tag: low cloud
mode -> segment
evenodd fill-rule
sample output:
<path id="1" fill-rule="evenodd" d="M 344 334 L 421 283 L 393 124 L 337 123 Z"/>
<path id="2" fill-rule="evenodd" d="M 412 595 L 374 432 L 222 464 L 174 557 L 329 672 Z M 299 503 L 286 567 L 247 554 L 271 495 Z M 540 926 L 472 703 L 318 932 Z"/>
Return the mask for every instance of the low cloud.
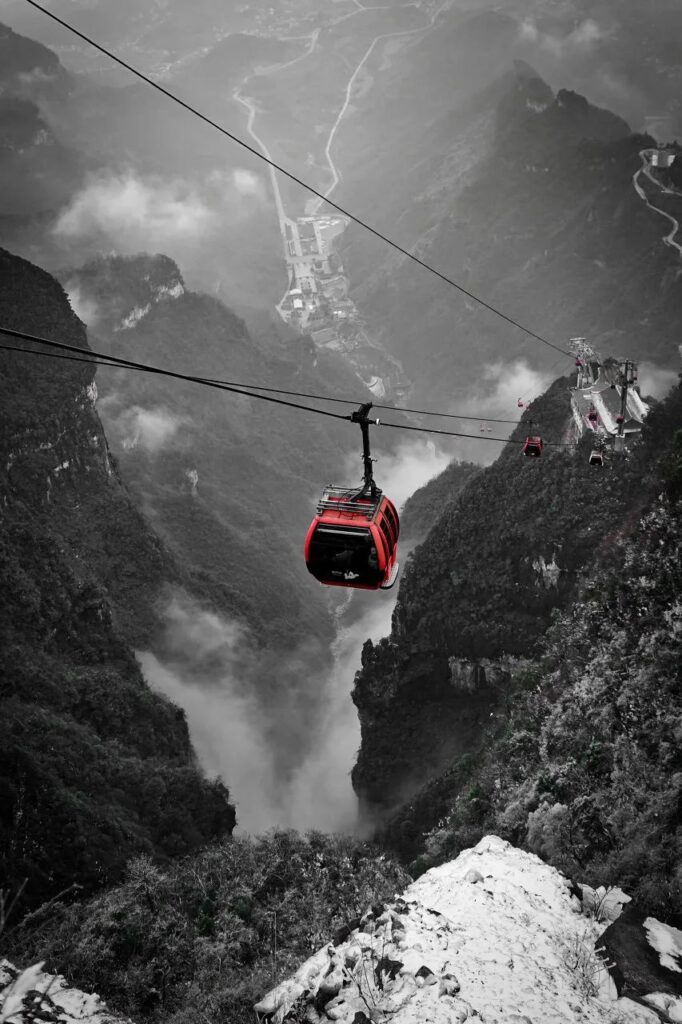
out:
<path id="1" fill-rule="evenodd" d="M 622 74 L 607 67 L 600 66 L 595 68 L 594 83 L 591 87 L 598 101 L 610 107 L 623 108 L 630 117 L 632 112 L 646 109 L 648 101 L 643 92 L 637 88 Z"/>
<path id="2" fill-rule="evenodd" d="M 291 782 L 289 793 L 291 824 L 299 830 L 315 828 L 323 831 L 356 832 L 359 827 L 357 798 L 352 788 L 350 775 L 360 744 L 360 726 L 356 710 L 350 696 L 355 674 L 359 668 L 362 648 L 367 639 L 377 642 L 390 633 L 392 614 L 397 597 L 397 587 L 391 592 L 367 595 L 348 595 L 348 602 L 362 600 L 366 606 L 361 617 L 350 625 L 340 628 L 333 649 L 333 666 L 322 694 L 325 711 L 315 740 Z"/>
<path id="3" fill-rule="evenodd" d="M 261 651 L 246 627 L 206 610 L 186 596 L 176 596 L 165 609 L 167 628 L 162 654 L 138 653 L 138 658 L 149 684 L 186 710 L 193 745 L 207 774 L 222 777 L 237 804 L 239 828 L 253 834 L 277 825 L 303 830 L 311 828 L 352 833 L 358 829 L 357 799 L 351 787 L 350 773 L 360 741 L 359 722 L 350 696 L 364 641 L 388 636 L 398 588 L 375 594 L 344 592 L 337 594 L 339 630 L 330 655 L 307 643 L 288 653 Z M 447 466 L 450 458 L 431 442 L 418 440 L 382 462 L 381 484 L 399 505 L 414 491 Z"/>
<path id="4" fill-rule="evenodd" d="M 167 626 L 163 659 L 150 652 L 137 652 L 138 661 L 151 688 L 162 693 L 185 710 L 192 742 L 202 767 L 210 777 L 221 777 L 230 790 L 231 799 L 238 803 L 238 825 L 247 831 L 258 832 L 283 822 L 279 804 L 279 785 L 267 739 L 266 713 L 259 705 L 256 689 L 250 686 L 257 656 L 249 650 L 247 632 L 243 626 L 202 608 L 188 597 L 175 597 L 167 606 L 165 614 Z"/>
<path id="5" fill-rule="evenodd" d="M 549 385 L 562 371 L 561 367 L 554 370 L 539 370 L 520 359 L 510 363 L 499 362 L 485 366 L 483 374 L 484 388 L 482 397 L 485 402 L 483 409 L 492 418 L 502 418 L 509 419 L 520 418 L 521 410 L 518 406 L 518 398 L 526 404 L 546 390 Z"/>
<path id="6" fill-rule="evenodd" d="M 442 450 L 431 440 L 419 440 L 402 444 L 394 455 L 379 456 L 375 468 L 376 481 L 398 508 L 403 506 L 408 497 L 445 469 L 451 460 L 452 455 Z M 355 461 L 351 467 L 350 463 L 347 468 L 348 474 L 356 466 Z"/>
<path id="7" fill-rule="evenodd" d="M 328 720 L 329 688 L 333 686 L 333 674 L 320 679 L 301 676 L 315 662 L 305 649 L 285 655 L 259 650 L 247 628 L 205 608 L 185 595 L 172 599 L 165 612 L 167 626 L 163 656 L 138 651 L 137 657 L 149 685 L 183 708 L 187 715 L 191 739 L 201 765 L 210 777 L 222 777 L 237 805 L 238 828 L 252 834 L 276 826 L 302 828 L 324 825 L 353 831 L 356 805 L 347 779 L 347 789 L 337 800 L 337 785 L 321 785 L 305 802 L 300 796 L 308 753 L 324 730 L 334 728 Z M 315 717 L 325 725 L 301 730 L 301 694 L 296 692 L 296 682 L 303 679 L 306 690 L 305 703 L 328 703 Z M 330 750 L 325 769 L 328 781 L 335 775 L 334 751 Z"/>
<path id="8" fill-rule="evenodd" d="M 424 449 L 414 451 L 417 463 L 413 478 L 418 480 L 420 472 L 419 462 L 423 460 L 426 478 L 423 483 L 435 474 L 437 465 L 453 458 L 488 465 L 497 459 L 502 449 L 502 443 L 492 443 L 491 438 L 507 439 L 523 411 L 518 405 L 519 398 L 526 406 L 534 398 L 543 393 L 556 377 L 565 370 L 560 367 L 541 370 L 531 366 L 521 358 L 509 363 L 501 361 L 485 366 L 479 377 L 477 385 L 473 385 L 466 399 L 458 398 L 451 408 L 453 414 L 460 414 L 469 419 L 437 421 L 425 419 L 419 422 L 465 435 L 460 437 L 440 439 L 430 458 L 427 444 Z M 408 458 L 405 463 L 410 468 L 413 462 Z"/>
<path id="9" fill-rule="evenodd" d="M 228 223 L 248 219 L 265 201 L 265 188 L 261 178 L 249 171 L 237 169 L 229 173 L 214 172 L 200 183 L 177 179 L 167 180 L 157 176 L 144 177 L 130 171 L 120 173 L 108 172 L 89 177 L 84 186 L 60 213 L 53 229 L 57 238 L 66 241 L 98 241 L 124 254 L 132 254 L 142 251 L 169 251 L 179 258 L 190 253 L 225 228 Z"/>
<path id="10" fill-rule="evenodd" d="M 643 397 L 649 396 L 659 400 L 664 399 L 673 387 L 679 383 L 679 374 L 675 371 L 662 368 L 645 361 L 639 364 L 638 375 L 638 383 Z"/>
<path id="11" fill-rule="evenodd" d="M 236 803 L 239 830 L 256 834 L 283 823 L 277 799 L 277 786 L 264 738 L 259 727 L 257 708 L 254 703 L 236 694 L 228 676 L 224 676 L 221 688 L 186 682 L 178 671 L 168 667 L 149 652 L 138 653 L 138 661 L 151 688 L 163 694 L 185 710 L 191 739 L 203 769 L 210 778 L 220 777 L 229 788 L 231 800 Z"/>
<path id="12" fill-rule="evenodd" d="M 134 406 L 122 413 L 116 422 L 116 429 L 122 438 L 121 444 L 124 449 L 142 448 L 150 454 L 155 455 L 172 442 L 183 425 L 190 421 L 185 417 L 178 416 L 161 407 L 150 409 Z"/>
<path id="13" fill-rule="evenodd" d="M 87 326 L 91 328 L 96 325 L 99 318 L 99 309 L 95 300 L 85 295 L 79 286 L 73 283 L 68 283 L 65 287 L 71 307 L 80 320 Z"/>
<path id="14" fill-rule="evenodd" d="M 262 181 L 255 173 L 242 169 L 238 169 L 233 172 L 232 179 L 234 186 L 241 195 L 246 196 L 254 196 L 260 199 L 264 199 L 264 190 Z"/>
<path id="15" fill-rule="evenodd" d="M 586 19 L 581 22 L 569 33 L 563 36 L 542 31 L 533 18 L 526 18 L 520 23 L 519 34 L 521 41 L 535 45 L 556 58 L 588 53 L 608 35 L 593 19 Z"/>
<path id="16" fill-rule="evenodd" d="M 357 799 L 351 785 L 350 775 L 360 743 L 360 728 L 357 712 L 350 696 L 364 643 L 368 638 L 375 642 L 390 634 L 392 616 L 398 593 L 397 586 L 390 591 L 370 594 L 348 591 L 338 613 L 339 630 L 332 649 L 333 664 L 320 689 L 323 713 L 315 738 L 303 762 L 292 778 L 288 793 L 291 825 L 299 829 L 317 828 L 328 831 L 357 831 Z M 401 446 L 395 454 L 379 458 L 375 467 L 377 482 L 398 508 L 402 507 L 409 496 L 445 469 L 452 457 L 438 448 L 434 442 L 422 439 Z M 348 461 L 345 478 L 350 484 L 357 473 L 357 460 Z M 408 553 L 404 546 L 399 549 L 402 563 Z"/>
<path id="17" fill-rule="evenodd" d="M 572 33 L 568 36 L 569 44 L 577 48 L 584 49 L 588 49 L 606 37 L 606 34 L 593 19 L 586 19 L 577 26 Z"/>

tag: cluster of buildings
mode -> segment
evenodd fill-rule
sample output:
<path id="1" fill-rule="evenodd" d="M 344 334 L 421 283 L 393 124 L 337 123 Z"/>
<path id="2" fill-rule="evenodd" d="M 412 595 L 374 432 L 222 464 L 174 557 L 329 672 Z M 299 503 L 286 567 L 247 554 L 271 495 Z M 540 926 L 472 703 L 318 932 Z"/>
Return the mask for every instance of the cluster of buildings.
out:
<path id="1" fill-rule="evenodd" d="M 389 396 L 402 399 L 409 393 L 410 385 L 404 381 L 399 364 L 374 341 L 367 332 L 365 323 L 352 299 L 348 296 L 348 283 L 340 257 L 334 246 L 334 240 L 346 228 L 347 220 L 340 216 L 323 216 L 311 213 L 293 220 L 284 214 L 280 217 L 284 254 L 289 280 L 287 290 L 277 308 L 282 319 L 311 337 L 316 347 L 343 352 L 367 387 L 377 399 Z"/>
<path id="2" fill-rule="evenodd" d="M 348 286 L 339 255 L 333 250 L 332 239 L 343 231 L 347 222 L 341 217 L 317 216 L 303 216 L 294 221 L 287 218 L 283 225 L 284 254 L 289 278 L 289 286 L 277 309 L 284 320 L 309 333 L 317 344 L 341 347 L 341 326 L 357 325 L 359 320 L 357 308 L 348 295 Z"/>

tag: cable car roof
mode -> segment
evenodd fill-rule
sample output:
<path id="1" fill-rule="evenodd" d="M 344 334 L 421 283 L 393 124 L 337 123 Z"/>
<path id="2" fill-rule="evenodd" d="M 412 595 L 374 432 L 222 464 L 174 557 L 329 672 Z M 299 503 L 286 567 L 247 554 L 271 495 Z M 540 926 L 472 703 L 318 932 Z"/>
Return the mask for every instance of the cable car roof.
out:
<path id="1" fill-rule="evenodd" d="M 374 517 L 383 497 L 383 491 L 376 489 L 374 495 L 368 494 L 359 495 L 351 489 L 329 485 L 325 490 L 317 505 L 317 512 L 319 516 L 327 512 L 348 515 L 358 515 L 371 521 Z"/>

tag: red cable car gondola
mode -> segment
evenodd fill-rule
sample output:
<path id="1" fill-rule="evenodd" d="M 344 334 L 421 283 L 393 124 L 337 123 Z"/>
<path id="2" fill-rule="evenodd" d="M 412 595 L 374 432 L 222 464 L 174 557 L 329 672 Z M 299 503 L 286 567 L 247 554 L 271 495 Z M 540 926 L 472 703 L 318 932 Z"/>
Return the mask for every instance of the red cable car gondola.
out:
<path id="1" fill-rule="evenodd" d="M 399 565 L 396 558 L 399 529 L 399 518 L 393 503 L 377 489 L 373 495 L 358 494 L 345 488 L 329 486 L 318 503 L 317 513 L 307 533 L 304 550 L 307 569 L 322 584 L 374 590 L 392 588 L 398 575 Z"/>
<path id="2" fill-rule="evenodd" d="M 530 436 L 525 439 L 522 450 L 522 454 L 527 457 L 538 457 L 542 456 L 543 446 L 542 438 L 538 436 Z"/>
<path id="3" fill-rule="evenodd" d="M 304 552 L 307 570 L 322 584 L 368 590 L 387 589 L 393 586 L 398 575 L 397 546 L 399 531 L 399 517 L 394 505 L 377 487 L 373 479 L 372 464 L 369 447 L 369 420 L 366 415 L 372 404 L 367 404 L 351 415 L 351 420 L 360 424 L 363 436 L 364 483 L 360 490 L 330 486 L 326 488 L 317 506 L 317 513 L 308 530 L 305 541 Z"/>

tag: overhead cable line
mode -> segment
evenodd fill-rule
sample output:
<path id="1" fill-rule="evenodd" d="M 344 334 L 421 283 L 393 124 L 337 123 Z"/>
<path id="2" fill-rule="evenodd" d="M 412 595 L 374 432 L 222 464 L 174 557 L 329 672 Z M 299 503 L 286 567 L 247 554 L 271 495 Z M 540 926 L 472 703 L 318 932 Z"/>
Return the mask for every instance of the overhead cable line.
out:
<path id="1" fill-rule="evenodd" d="M 357 398 L 342 398 L 334 396 L 276 388 L 257 384 L 229 381 L 218 378 L 197 377 L 197 380 L 213 385 L 244 389 L 250 391 L 260 391 L 294 397 L 358 406 L 359 402 Z M 411 409 L 405 407 L 372 403 L 372 407 L 376 409 L 460 420 L 513 425 L 519 424 L 519 420 L 496 419 L 481 415 L 475 416 L 424 410 Z M 96 358 L 88 358 L 87 350 L 75 349 L 84 354 L 80 360 L 105 366 L 118 364 L 118 357 L 103 353 Z M 27 340 L 34 340 L 32 336 L 0 327 L 0 332 Z M 3 347 L 8 351 L 27 352 L 24 348 Z M 47 339 L 35 339 L 47 345 L 51 345 Z"/>
<path id="2" fill-rule="evenodd" d="M 544 345 L 570 357 L 569 352 L 533 331 L 461 285 L 340 205 L 239 137 L 158 83 L 69 23 L 33 0 L 25 0 L 33 7 L 90 45 L 138 78 L 270 166 L 397 251 L 473 301 Z"/>
<path id="3" fill-rule="evenodd" d="M 340 420 L 350 420 L 350 416 L 346 416 L 326 410 L 295 403 L 268 395 L 263 395 L 241 388 L 215 382 L 206 379 L 140 363 L 122 358 L 90 350 L 93 358 L 89 357 L 86 350 L 73 345 L 46 339 L 0 326 L 0 333 L 69 352 L 82 353 L 76 361 L 91 363 L 100 361 L 100 365 L 117 366 L 186 381 L 284 406 L 312 412 Z M 18 350 L 25 354 L 54 355 L 51 353 L 23 349 Z"/>
<path id="4" fill-rule="evenodd" d="M 237 386 L 211 379 L 182 373 L 140 363 L 120 357 L 85 349 L 65 343 L 0 326 L 0 334 L 47 346 L 58 351 L 45 352 L 35 349 L 0 344 L 0 351 L 9 351 L 27 355 L 32 355 L 131 370 L 169 377 L 292 408 L 315 413 L 344 421 L 353 421 L 352 415 L 343 415 L 315 407 L 307 406 L 251 391 L 241 386 Z M 507 438 L 497 438 L 411 425 L 394 423 L 378 420 L 375 425 L 453 437 L 491 441 L 506 444 L 521 443 Z M 574 447 L 570 445 L 547 442 L 551 447 Z M 519 421 L 506 421 L 517 425 Z"/>
<path id="5" fill-rule="evenodd" d="M 384 405 L 373 402 L 371 408 L 416 415 L 421 415 L 460 420 L 467 420 L 479 422 L 507 424 L 513 425 L 518 424 L 520 420 L 498 419 L 491 418 L 484 415 L 475 416 L 467 414 L 448 413 L 437 411 L 413 409 L 401 406 L 389 405 Z M 302 397 L 357 406 L 359 404 L 357 398 L 354 399 L 285 390 L 254 384 L 245 384 L 241 383 L 234 386 L 245 387 L 260 391 L 271 392 L 297 397 Z M 233 383 L 211 378 L 205 378 L 218 383 Z"/>
<path id="6" fill-rule="evenodd" d="M 490 441 L 496 441 L 505 444 L 522 444 L 522 442 L 507 438 L 489 437 L 485 435 L 481 436 L 473 434 L 458 433 L 408 424 L 401 424 L 389 422 L 382 420 L 377 424 L 384 427 L 393 428 L 426 433 Z M 542 441 L 543 446 L 561 448 L 574 448 L 575 444 L 556 442 L 552 442 Z"/>

